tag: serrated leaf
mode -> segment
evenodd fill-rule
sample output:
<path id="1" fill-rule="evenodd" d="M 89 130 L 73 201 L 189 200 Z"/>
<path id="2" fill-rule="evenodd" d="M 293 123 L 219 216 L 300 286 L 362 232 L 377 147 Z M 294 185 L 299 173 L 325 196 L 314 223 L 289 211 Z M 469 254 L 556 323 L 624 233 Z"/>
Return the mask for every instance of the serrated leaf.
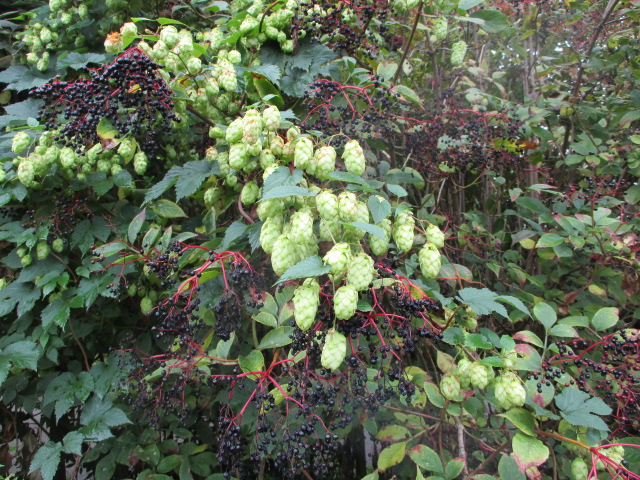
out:
<path id="1" fill-rule="evenodd" d="M 167 172 L 162 180 L 148 189 L 144 200 L 143 205 L 145 205 L 159 197 L 174 185 L 178 180 L 178 176 L 181 171 L 181 167 L 173 167 Z"/>
<path id="2" fill-rule="evenodd" d="M 324 264 L 321 258 L 317 256 L 311 256 L 302 260 L 285 271 L 283 275 L 278 279 L 277 283 L 285 282 L 293 279 L 314 277 L 326 274 L 330 271 L 330 266 Z"/>
<path id="3" fill-rule="evenodd" d="M 467 305 L 478 315 L 487 315 L 495 312 L 506 318 L 508 314 L 504 306 L 496 301 L 500 296 L 487 288 L 478 289 L 474 288 L 463 288 L 458 293 L 458 297 L 461 302 Z"/>
<path id="4" fill-rule="evenodd" d="M 476 18 L 483 21 L 482 28 L 488 32 L 492 33 L 499 32 L 509 27 L 508 21 L 508 17 L 503 13 L 498 10 L 488 9 L 483 9 L 472 13 L 469 18 Z"/>
<path id="5" fill-rule="evenodd" d="M 473 348 L 488 349 L 493 348 L 493 344 L 487 340 L 487 339 L 484 335 L 477 333 L 472 333 L 467 336 L 465 341 L 465 345 Z"/>
<path id="6" fill-rule="evenodd" d="M 84 438 L 80 432 L 76 431 L 72 431 L 65 435 L 63 442 L 63 451 L 69 454 L 82 455 L 82 445 Z"/>
<path id="7" fill-rule="evenodd" d="M 125 413 L 119 408 L 113 407 L 106 412 L 101 419 L 104 424 L 109 427 L 115 427 L 123 425 L 132 423 L 127 417 Z"/>
<path id="8" fill-rule="evenodd" d="M 439 456 L 433 449 L 424 445 L 417 445 L 409 450 L 409 457 L 420 467 L 425 469 L 442 475 L 444 472 L 443 466 Z"/>
<path id="9" fill-rule="evenodd" d="M 282 71 L 278 66 L 274 65 L 262 65 L 258 67 L 247 68 L 246 71 L 255 74 L 265 77 L 268 81 L 277 86 L 279 85 L 279 81 L 282 75 Z"/>
<path id="10" fill-rule="evenodd" d="M 337 171 L 333 171 L 328 177 L 329 179 L 338 181 L 342 182 L 353 183 L 362 186 L 364 191 L 371 192 L 373 191 L 368 183 L 361 177 L 351 173 L 347 172 Z"/>
<path id="11" fill-rule="evenodd" d="M 70 307 L 61 299 L 56 299 L 44 308 L 41 314 L 42 325 L 44 330 L 47 331 L 54 325 L 64 328 L 70 316 Z"/>
<path id="12" fill-rule="evenodd" d="M 595 330 L 599 331 L 607 329 L 612 327 L 618 322 L 619 318 L 619 309 L 614 307 L 605 307 L 599 309 L 592 318 L 591 322 Z"/>
<path id="13" fill-rule="evenodd" d="M 543 464 L 549 457 L 549 448 L 538 439 L 519 432 L 515 436 L 512 441 L 513 456 L 522 472 L 531 467 L 536 467 Z"/>
<path id="14" fill-rule="evenodd" d="M 72 52 L 62 58 L 58 57 L 56 61 L 56 67 L 62 69 L 70 68 L 77 70 L 82 68 L 89 64 L 101 65 L 106 59 L 105 55 L 96 53 L 84 53 Z"/>
<path id="15" fill-rule="evenodd" d="M 171 218 L 188 217 L 185 213 L 177 204 L 166 199 L 160 199 L 151 205 L 152 210 L 158 215 L 163 218 Z"/>
<path id="16" fill-rule="evenodd" d="M 42 353 L 41 347 L 31 340 L 23 340 L 11 344 L 4 349 L 0 356 L 8 360 L 14 365 L 20 368 L 34 370 L 36 370 L 38 361 Z"/>
<path id="17" fill-rule="evenodd" d="M 586 393 L 574 388 L 565 388 L 560 394 L 556 395 L 555 400 L 556 406 L 561 410 L 560 414 L 566 421 L 573 425 L 593 428 L 597 430 L 605 431 L 609 430 L 605 423 L 598 415 L 609 415 L 612 411 L 610 407 L 597 397 L 591 397 Z"/>
<path id="18" fill-rule="evenodd" d="M 307 188 L 296 186 L 278 186 L 272 188 L 263 194 L 259 201 L 261 202 L 266 200 L 286 197 L 299 195 L 304 196 L 314 196 L 318 193 L 309 191 Z"/>
<path id="19" fill-rule="evenodd" d="M 175 183 L 176 202 L 191 195 L 197 191 L 204 181 L 212 175 L 219 172 L 219 165 L 215 162 L 204 161 L 194 161 L 186 163 L 183 167 L 177 167 L 181 170 L 176 171 L 177 179 Z"/>
<path id="20" fill-rule="evenodd" d="M 295 186 L 299 184 L 302 179 L 303 173 L 300 169 L 295 169 L 292 171 L 286 167 L 278 167 L 275 171 L 270 174 L 265 181 L 263 187 L 263 193 L 267 192 L 273 188 L 283 186 Z"/>
<path id="21" fill-rule="evenodd" d="M 226 229 L 225 235 L 221 244 L 218 249 L 219 251 L 223 251 L 228 249 L 231 244 L 235 241 L 241 238 L 246 232 L 248 227 L 240 221 L 235 221 Z"/>
<path id="22" fill-rule="evenodd" d="M 448 327 L 443 333 L 443 341 L 452 345 L 458 345 L 463 343 L 465 339 L 465 332 L 459 327 Z"/>
<path id="23" fill-rule="evenodd" d="M 524 433 L 530 436 L 535 436 L 535 421 L 533 417 L 529 411 L 523 408 L 513 408 L 502 415 L 508 419 L 520 430 Z"/>
<path id="24" fill-rule="evenodd" d="M 128 230 L 128 238 L 130 243 L 134 243 L 139 232 L 145 220 L 146 214 L 146 209 L 144 209 L 137 215 L 136 215 L 129 225 Z"/>
<path id="25" fill-rule="evenodd" d="M 290 326 L 283 326 L 270 331 L 263 337 L 258 346 L 258 350 L 275 348 L 284 346 L 289 344 L 292 342 L 291 335 L 295 329 Z"/>
<path id="26" fill-rule="evenodd" d="M 379 470 L 383 471 L 391 467 L 400 463 L 403 459 L 405 455 L 406 447 L 406 442 L 401 442 L 389 446 L 383 449 L 380 453 L 378 459 L 377 465 Z"/>
<path id="27" fill-rule="evenodd" d="M 50 441 L 38 449 L 31 463 L 29 472 L 30 474 L 38 470 L 40 471 L 43 480 L 52 480 L 57 470 L 60 460 L 62 449 L 62 445 L 58 442 L 52 442 Z"/>

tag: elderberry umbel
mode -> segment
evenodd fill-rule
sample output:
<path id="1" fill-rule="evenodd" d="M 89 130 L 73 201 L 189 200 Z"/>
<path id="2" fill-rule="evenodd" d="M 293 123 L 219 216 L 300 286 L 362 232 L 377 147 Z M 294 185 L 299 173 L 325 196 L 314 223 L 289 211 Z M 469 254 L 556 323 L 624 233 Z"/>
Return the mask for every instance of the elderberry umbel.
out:
<path id="1" fill-rule="evenodd" d="M 164 80 L 156 71 L 161 66 L 153 62 L 140 48 L 134 47 L 124 52 L 105 68 L 86 70 L 88 77 L 81 77 L 74 81 L 64 81 L 58 78 L 33 90 L 32 95 L 45 101 L 45 105 L 39 112 L 38 118 L 44 125 L 47 130 L 57 130 L 56 140 L 76 149 L 79 154 L 101 140 L 97 127 L 104 118 L 118 131 L 117 136 L 133 135 L 149 157 L 153 157 L 158 148 L 158 144 L 163 132 L 169 128 L 172 121 L 180 122 L 180 118 L 173 113 L 172 93 Z"/>

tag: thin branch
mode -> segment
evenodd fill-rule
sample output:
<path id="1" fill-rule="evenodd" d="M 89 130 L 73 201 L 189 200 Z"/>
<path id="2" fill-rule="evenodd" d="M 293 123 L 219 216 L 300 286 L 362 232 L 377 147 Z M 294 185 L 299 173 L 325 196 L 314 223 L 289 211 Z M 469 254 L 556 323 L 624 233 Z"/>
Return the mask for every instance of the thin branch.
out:
<path id="1" fill-rule="evenodd" d="M 455 421 L 457 429 L 458 445 L 458 454 L 460 458 L 464 463 L 463 472 L 465 476 L 469 474 L 468 470 L 467 457 L 464 440 L 465 429 L 463 424 L 461 423 L 460 418 L 456 416 Z"/>
<path id="2" fill-rule="evenodd" d="M 423 1 L 421 0 L 417 8 L 416 16 L 414 22 L 408 41 L 397 69 L 391 80 L 393 84 L 398 78 L 401 72 L 409 51 L 409 49 L 413 41 L 421 15 L 422 10 L 423 6 Z"/>

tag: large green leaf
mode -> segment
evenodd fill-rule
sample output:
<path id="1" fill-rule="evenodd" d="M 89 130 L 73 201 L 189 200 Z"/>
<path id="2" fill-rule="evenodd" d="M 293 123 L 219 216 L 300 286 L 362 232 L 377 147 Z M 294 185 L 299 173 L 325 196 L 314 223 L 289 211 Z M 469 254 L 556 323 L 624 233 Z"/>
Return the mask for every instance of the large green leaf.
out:
<path id="1" fill-rule="evenodd" d="M 610 407 L 599 398 L 595 397 L 591 397 L 586 393 L 572 387 L 570 388 L 565 388 L 560 394 L 556 395 L 555 400 L 556 406 L 560 409 L 560 413 L 563 418 L 572 425 L 592 428 L 603 431 L 609 431 L 607 424 L 597 415 L 609 415 L 612 411 Z"/>

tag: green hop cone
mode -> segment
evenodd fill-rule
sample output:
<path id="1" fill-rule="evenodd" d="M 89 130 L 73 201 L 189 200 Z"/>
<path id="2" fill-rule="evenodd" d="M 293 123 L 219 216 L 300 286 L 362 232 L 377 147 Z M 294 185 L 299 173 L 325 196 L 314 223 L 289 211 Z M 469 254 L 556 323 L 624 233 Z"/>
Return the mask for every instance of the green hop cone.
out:
<path id="1" fill-rule="evenodd" d="M 338 209 L 339 217 L 342 221 L 347 223 L 355 221 L 358 214 L 358 203 L 357 198 L 355 194 L 351 192 L 344 191 L 338 195 Z"/>
<path id="2" fill-rule="evenodd" d="M 358 291 L 366 290 L 373 280 L 374 274 L 374 262 L 372 258 L 365 253 L 361 253 L 353 258 L 347 274 L 347 280 L 348 284 Z"/>
<path id="3" fill-rule="evenodd" d="M 24 131 L 19 132 L 13 137 L 12 142 L 11 151 L 18 154 L 25 150 L 30 145 L 31 139 L 28 133 Z"/>
<path id="4" fill-rule="evenodd" d="M 235 170 L 239 170 L 246 166 L 248 159 L 247 145 L 243 143 L 238 143 L 231 145 L 229 152 L 229 166 Z"/>
<path id="5" fill-rule="evenodd" d="M 255 180 L 252 180 L 244 185 L 240 197 L 242 204 L 247 205 L 251 205 L 256 202 L 260 195 L 260 188 Z"/>
<path id="6" fill-rule="evenodd" d="M 488 370 L 489 366 L 485 366 L 478 363 L 474 363 L 470 369 L 470 380 L 472 385 L 476 388 L 481 390 L 487 387 L 489 383 L 490 377 Z"/>
<path id="7" fill-rule="evenodd" d="M 260 243 L 264 251 L 269 254 L 272 254 L 276 239 L 284 232 L 282 232 L 283 220 L 282 215 L 278 215 L 267 218 L 261 226 L 260 237 Z"/>
<path id="8" fill-rule="evenodd" d="M 339 288 L 335 291 L 333 299 L 334 311 L 336 318 L 340 320 L 348 320 L 354 315 L 357 309 L 358 297 L 358 292 L 352 285 L 346 285 Z"/>
<path id="9" fill-rule="evenodd" d="M 460 395 L 461 387 L 460 383 L 457 377 L 452 375 L 445 375 L 442 379 L 440 383 L 440 390 L 443 396 L 449 400 L 454 401 L 458 399 Z"/>
<path id="10" fill-rule="evenodd" d="M 26 187 L 30 187 L 33 185 L 35 176 L 35 170 L 33 164 L 27 159 L 23 159 L 18 166 L 17 173 L 18 180 Z"/>
<path id="11" fill-rule="evenodd" d="M 242 139 L 244 130 L 244 124 L 242 118 L 238 118 L 230 123 L 225 133 L 225 139 L 229 144 L 233 144 L 238 142 Z"/>
<path id="12" fill-rule="evenodd" d="M 313 216 L 307 211 L 303 210 L 294 213 L 291 218 L 291 236 L 295 243 L 299 244 L 312 242 L 314 238 L 313 227 Z"/>
<path id="13" fill-rule="evenodd" d="M 618 464 L 624 459 L 624 447 L 620 445 L 616 445 L 611 447 L 599 450 L 603 455 L 611 460 L 611 462 Z M 601 471 L 603 471 L 607 468 L 604 462 L 600 459 L 598 459 L 596 464 L 596 468 Z"/>
<path id="14" fill-rule="evenodd" d="M 271 106 L 264 110 L 262 116 L 265 129 L 270 132 L 274 132 L 278 129 L 280 124 L 281 116 L 279 109 L 275 106 Z"/>
<path id="15" fill-rule="evenodd" d="M 147 296 L 146 296 L 141 299 L 140 306 L 141 311 L 143 315 L 147 315 L 152 311 L 154 306 L 153 302 L 151 298 Z"/>
<path id="16" fill-rule="evenodd" d="M 349 173 L 360 176 L 365 172 L 366 162 L 363 150 L 358 141 L 354 139 L 349 141 L 345 144 L 343 156 L 342 157 L 345 163 L 345 167 Z"/>
<path id="17" fill-rule="evenodd" d="M 123 158 L 125 163 L 128 163 L 133 157 L 136 151 L 137 147 L 137 142 L 132 138 L 128 137 L 123 139 L 122 140 L 117 150 L 118 155 L 119 155 Z"/>
<path id="18" fill-rule="evenodd" d="M 404 252 L 408 252 L 412 248 L 414 240 L 414 227 L 412 224 L 405 223 L 398 225 L 396 224 L 393 232 L 393 236 L 395 244 L 399 251 Z"/>
<path id="19" fill-rule="evenodd" d="M 467 43 L 461 40 L 454 43 L 451 48 L 450 57 L 450 61 L 452 66 L 456 67 L 462 65 L 467 49 Z"/>
<path id="20" fill-rule="evenodd" d="M 64 249 L 64 243 L 63 239 L 59 238 L 56 238 L 52 243 L 52 250 L 56 253 L 61 253 Z"/>
<path id="21" fill-rule="evenodd" d="M 439 273 L 441 266 L 441 256 L 436 246 L 431 243 L 426 243 L 420 251 L 418 255 L 419 262 L 421 271 L 424 276 L 428 278 L 435 278 Z"/>
<path id="22" fill-rule="evenodd" d="M 427 227 L 425 231 L 427 242 L 431 243 L 439 249 L 444 247 L 444 240 L 445 238 L 443 233 L 438 226 L 432 224 Z"/>
<path id="23" fill-rule="evenodd" d="M 218 85 L 223 89 L 228 92 L 234 93 L 236 89 L 237 85 L 237 79 L 235 71 L 229 70 L 224 70 L 218 78 Z"/>
<path id="24" fill-rule="evenodd" d="M 314 148 L 313 141 L 308 137 L 301 137 L 296 141 L 294 151 L 294 165 L 296 168 L 305 169 L 307 168 L 313 156 L 314 152 Z"/>
<path id="25" fill-rule="evenodd" d="M 263 128 L 263 123 L 261 114 L 255 110 L 247 111 L 243 120 L 243 134 L 242 141 L 248 145 L 252 145 L 259 141 Z"/>
<path id="26" fill-rule="evenodd" d="M 315 322 L 320 299 L 319 297 L 320 287 L 315 279 L 306 279 L 304 284 L 295 289 L 293 298 L 294 310 L 294 318 L 297 325 L 302 331 L 308 330 Z"/>
<path id="27" fill-rule="evenodd" d="M 318 213 L 323 219 L 330 220 L 334 220 L 338 218 L 338 197 L 329 191 L 328 190 L 324 190 L 315 196 L 316 208 Z"/>
<path id="28" fill-rule="evenodd" d="M 46 241 L 39 241 L 36 247 L 36 256 L 39 260 L 43 260 L 47 258 L 50 252 L 50 248 Z"/>
<path id="29" fill-rule="evenodd" d="M 347 270 L 351 257 L 350 248 L 347 243 L 337 243 L 327 252 L 323 258 L 324 263 L 329 265 L 331 268 L 330 273 L 337 275 L 344 274 Z"/>
<path id="30" fill-rule="evenodd" d="M 384 219 L 377 224 L 383 231 L 385 239 L 383 239 L 377 236 L 378 235 L 369 234 L 369 245 L 373 254 L 377 256 L 383 255 L 387 253 L 389 246 L 389 241 L 391 229 L 391 221 L 388 219 Z"/>
<path id="31" fill-rule="evenodd" d="M 139 151 L 134 155 L 133 160 L 134 171 L 139 175 L 144 175 L 148 167 L 148 159 L 146 155 L 143 151 Z"/>
<path id="32" fill-rule="evenodd" d="M 165 43 L 168 48 L 173 48 L 178 42 L 180 38 L 177 30 L 175 26 L 170 25 L 163 28 L 160 34 L 160 39 Z"/>
<path id="33" fill-rule="evenodd" d="M 520 406 L 524 405 L 526 398 L 526 391 L 515 373 L 507 371 L 497 378 L 495 384 L 495 393 L 496 399 L 501 407 L 505 409 L 508 409 L 514 406 Z"/>
<path id="34" fill-rule="evenodd" d="M 440 16 L 434 21 L 433 32 L 434 35 L 438 41 L 442 41 L 442 40 L 446 39 L 448 31 L 448 26 L 446 17 Z"/>
<path id="35" fill-rule="evenodd" d="M 20 262 L 22 267 L 26 267 L 30 265 L 32 263 L 33 259 L 32 255 L 29 253 L 27 254 L 26 254 L 20 258 Z"/>
<path id="36" fill-rule="evenodd" d="M 295 244 L 291 239 L 288 234 L 281 234 L 274 243 L 271 258 L 272 267 L 276 275 L 280 276 L 284 274 L 286 270 L 298 262 L 298 257 Z"/>
<path id="37" fill-rule="evenodd" d="M 321 365 L 325 368 L 333 371 L 337 369 L 345 358 L 347 351 L 347 339 L 343 334 L 333 329 L 332 329 L 327 332 L 325 339 L 325 343 L 322 350 L 321 359 Z"/>
<path id="38" fill-rule="evenodd" d="M 330 146 L 324 146 L 319 148 L 316 152 L 316 175 L 322 180 L 326 179 L 335 169 L 336 153 L 335 149 Z"/>
<path id="39" fill-rule="evenodd" d="M 583 458 L 577 458 L 572 461 L 571 466 L 571 470 L 572 480 L 587 480 L 589 473 L 589 468 L 587 464 Z"/>
<path id="40" fill-rule="evenodd" d="M 456 370 L 456 374 L 459 380 L 460 386 L 463 388 L 468 388 L 471 383 L 471 371 L 473 364 L 472 362 L 465 358 L 462 358 L 458 363 Z"/>

